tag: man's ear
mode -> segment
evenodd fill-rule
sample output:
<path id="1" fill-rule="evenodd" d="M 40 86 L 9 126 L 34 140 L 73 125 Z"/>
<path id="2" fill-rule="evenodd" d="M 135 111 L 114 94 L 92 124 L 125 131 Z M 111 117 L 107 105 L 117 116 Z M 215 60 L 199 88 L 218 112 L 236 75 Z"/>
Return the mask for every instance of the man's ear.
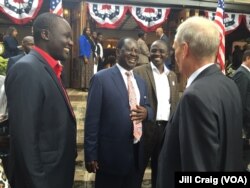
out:
<path id="1" fill-rule="evenodd" d="M 47 41 L 49 40 L 49 31 L 45 29 L 44 28 L 41 32 L 41 38 Z"/>
<path id="2" fill-rule="evenodd" d="M 183 51 L 182 50 L 183 54 L 182 53 L 184 59 L 185 58 L 189 55 L 189 47 L 187 43 L 185 41 L 182 45 Z"/>

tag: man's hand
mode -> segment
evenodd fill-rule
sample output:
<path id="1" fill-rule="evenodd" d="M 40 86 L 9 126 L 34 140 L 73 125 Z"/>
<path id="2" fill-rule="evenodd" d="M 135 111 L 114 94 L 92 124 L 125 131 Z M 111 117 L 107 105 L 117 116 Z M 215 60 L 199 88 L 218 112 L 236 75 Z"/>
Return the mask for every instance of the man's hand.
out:
<path id="1" fill-rule="evenodd" d="M 86 168 L 89 173 L 96 173 L 99 168 L 98 166 L 98 162 L 96 161 L 92 161 L 90 162 L 86 162 L 85 165 Z"/>
<path id="2" fill-rule="evenodd" d="M 131 119 L 132 121 L 141 122 L 147 118 L 147 110 L 146 108 L 142 106 L 136 105 L 136 108 L 131 110 L 131 115 L 130 113 Z"/>

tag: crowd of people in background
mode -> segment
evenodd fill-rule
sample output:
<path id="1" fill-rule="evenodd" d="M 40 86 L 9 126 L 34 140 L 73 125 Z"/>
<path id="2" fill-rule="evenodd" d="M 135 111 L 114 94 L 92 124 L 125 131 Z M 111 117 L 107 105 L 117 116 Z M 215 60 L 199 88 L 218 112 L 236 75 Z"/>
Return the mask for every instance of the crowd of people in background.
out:
<path id="1" fill-rule="evenodd" d="M 232 56 L 232 66 L 236 70 L 231 79 L 224 75 L 215 63 L 220 37 L 215 23 L 203 17 L 193 16 L 181 23 L 178 28 L 172 45 L 161 27 L 155 30 L 157 38 L 149 47 L 147 43 L 147 33 L 139 31 L 137 40 L 127 36 L 120 39 L 117 43 L 115 56 L 105 56 L 102 33 L 92 31 L 90 27 L 85 27 L 78 39 L 81 78 L 80 89 L 88 93 L 87 104 L 84 125 L 84 151 L 85 167 L 89 173 L 95 173 L 95 188 L 141 188 L 146 167 L 150 166 L 152 188 L 175 188 L 175 172 L 193 171 L 198 172 L 211 171 L 250 171 L 250 54 L 249 45 L 243 51 L 236 46 Z M 3 56 L 8 59 L 7 76 L 5 82 L 5 89 L 8 105 L 8 125 L 10 129 L 10 148 L 8 160 L 4 164 L 11 187 L 16 188 L 44 187 L 49 188 L 72 188 L 75 168 L 75 160 L 77 155 L 76 142 L 76 122 L 75 115 L 61 77 L 64 61 L 70 57 L 70 51 L 73 45 L 71 27 L 65 19 L 54 14 L 46 13 L 40 15 L 34 20 L 32 36 L 25 36 L 19 46 L 16 37 L 18 33 L 14 27 L 10 27 L 3 39 L 5 50 Z M 188 79 L 182 95 L 179 90 L 177 75 L 173 69 L 175 63 L 180 73 Z"/>

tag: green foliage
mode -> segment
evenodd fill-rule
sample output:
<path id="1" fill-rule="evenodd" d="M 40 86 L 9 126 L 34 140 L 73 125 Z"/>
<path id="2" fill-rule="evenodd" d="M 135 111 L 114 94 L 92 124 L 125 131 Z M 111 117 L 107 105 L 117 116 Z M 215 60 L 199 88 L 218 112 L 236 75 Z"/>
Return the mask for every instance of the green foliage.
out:
<path id="1" fill-rule="evenodd" d="M 231 77 L 233 76 L 235 71 L 232 67 L 232 66 L 231 62 L 226 68 L 226 76 Z"/>
<path id="2" fill-rule="evenodd" d="M 0 75 L 6 75 L 6 71 L 8 60 L 9 59 L 4 59 L 4 58 L 0 56 Z"/>

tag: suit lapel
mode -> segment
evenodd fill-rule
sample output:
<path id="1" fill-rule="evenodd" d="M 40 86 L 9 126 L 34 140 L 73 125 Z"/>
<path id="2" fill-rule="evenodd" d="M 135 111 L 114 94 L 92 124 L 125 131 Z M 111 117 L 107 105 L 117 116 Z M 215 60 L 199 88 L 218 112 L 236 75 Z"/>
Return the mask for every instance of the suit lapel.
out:
<path id="1" fill-rule="evenodd" d="M 155 93 L 155 97 L 156 95 L 156 88 L 154 79 L 153 75 L 153 71 L 150 65 L 151 64 L 148 64 L 146 70 L 146 72 L 148 76 L 152 86 Z"/>
<path id="2" fill-rule="evenodd" d="M 64 100 L 67 105 L 68 108 L 71 113 L 72 116 L 75 121 L 76 121 L 72 106 L 71 106 L 68 96 L 66 96 L 67 94 L 65 89 L 65 92 L 62 84 L 61 82 L 60 84 L 60 82 L 55 74 L 53 70 L 49 65 L 37 52 L 33 51 L 31 52 L 29 52 L 35 55 L 40 61 L 42 63 L 43 63 L 45 69 L 49 74 L 52 78 L 60 92 L 63 97 Z"/>
<path id="3" fill-rule="evenodd" d="M 127 89 L 122 76 L 117 66 L 116 65 L 111 68 L 112 70 L 112 76 L 111 74 L 112 80 L 113 80 L 115 85 L 120 93 L 123 97 L 124 99 L 128 99 L 128 94 Z M 129 101 L 127 100 L 122 100 L 125 101 Z"/>

